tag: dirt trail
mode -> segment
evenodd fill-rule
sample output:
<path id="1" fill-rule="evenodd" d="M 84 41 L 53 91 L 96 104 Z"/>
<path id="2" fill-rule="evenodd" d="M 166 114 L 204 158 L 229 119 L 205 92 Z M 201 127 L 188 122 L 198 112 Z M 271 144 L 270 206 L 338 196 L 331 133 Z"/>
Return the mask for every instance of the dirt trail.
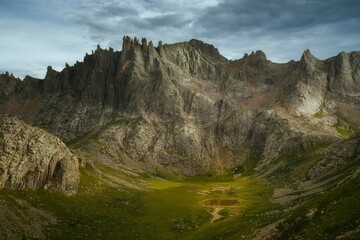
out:
<path id="1" fill-rule="evenodd" d="M 228 208 L 236 207 L 240 202 L 241 201 L 237 198 L 209 198 L 211 199 L 206 199 L 201 201 L 201 204 L 206 207 L 211 207 L 214 209 L 212 213 L 211 212 L 212 217 L 211 222 L 212 223 L 224 217 L 220 214 L 221 209 Z"/>
<path id="2" fill-rule="evenodd" d="M 217 208 L 216 207 L 212 213 L 211 212 L 212 217 L 211 222 L 212 223 L 218 220 L 219 219 L 221 219 L 223 217 L 219 212 L 224 208 L 218 207 Z"/>

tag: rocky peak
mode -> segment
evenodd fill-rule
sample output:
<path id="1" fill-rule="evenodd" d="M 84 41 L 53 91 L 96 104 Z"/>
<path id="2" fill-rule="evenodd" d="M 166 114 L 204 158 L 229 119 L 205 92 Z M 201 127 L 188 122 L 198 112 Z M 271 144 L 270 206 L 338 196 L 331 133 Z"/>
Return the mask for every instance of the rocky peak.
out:
<path id="1" fill-rule="evenodd" d="M 16 86 L 20 81 L 21 80 L 16 78 L 12 75 L 7 72 L 3 74 L 0 74 L 0 103 L 4 102 L 6 100 L 10 97 L 10 95 L 14 93 L 16 89 Z"/>
<path id="2" fill-rule="evenodd" d="M 254 56 L 254 58 L 262 61 L 267 61 L 267 58 L 264 52 L 260 50 L 258 50 L 253 54 Z"/>
<path id="3" fill-rule="evenodd" d="M 34 116 L 39 109 L 40 101 L 43 91 L 43 84 L 44 82 L 38 79 L 27 76 L 22 80 L 16 78 L 11 74 L 4 74 L 0 76 L 0 113 L 10 114 L 21 118 L 27 122 L 31 122 Z"/>
<path id="4" fill-rule="evenodd" d="M 213 45 L 205 43 L 203 41 L 195 39 L 191 39 L 189 42 L 189 44 L 197 50 L 206 57 L 212 59 L 210 60 L 219 61 L 227 61 L 227 59 L 219 53 L 218 49 L 213 46 Z"/>
<path id="5" fill-rule="evenodd" d="M 358 96 L 360 89 L 360 70 L 358 67 L 360 63 L 360 54 L 355 52 L 349 54 L 344 52 L 340 52 L 334 59 L 329 60 L 330 64 L 330 73 L 328 77 L 329 81 L 330 89 L 345 95 Z"/>
<path id="6" fill-rule="evenodd" d="M 22 81 L 17 84 L 16 91 L 18 95 L 17 100 L 21 103 L 25 105 L 26 105 L 31 102 L 36 95 L 41 95 L 43 91 L 44 81 L 41 80 L 30 76 L 24 76 L 26 77 Z"/>
<path id="7" fill-rule="evenodd" d="M 142 46 L 147 46 L 147 39 L 146 38 L 142 38 L 141 43 Z"/>
<path id="8" fill-rule="evenodd" d="M 128 60 L 134 60 L 134 58 L 140 54 L 140 58 L 144 58 L 146 60 L 149 54 L 149 51 L 154 51 L 155 49 L 153 44 L 152 41 L 148 42 L 146 38 L 142 38 L 140 44 L 137 37 L 134 37 L 134 39 L 132 39 L 128 36 L 124 36 L 123 38 L 123 42 L 121 54 L 121 61 L 124 62 Z M 159 44 L 159 49 L 160 47 L 160 42 Z"/>
<path id="9" fill-rule="evenodd" d="M 289 82 L 290 88 L 289 86 L 288 93 L 290 96 L 291 101 L 286 100 L 291 109 L 291 111 L 297 115 L 309 115 L 314 114 L 321 110 L 321 108 L 324 103 L 326 95 L 327 87 L 327 78 L 323 62 L 318 59 L 312 55 L 309 49 L 304 51 L 304 52 L 298 65 L 296 69 L 292 74 L 292 81 Z"/>
<path id="10" fill-rule="evenodd" d="M 2 76 L 10 78 L 15 78 L 13 74 L 8 72 L 7 70 L 5 73 L 0 74 L 0 77 L 2 74 Z"/>
<path id="11" fill-rule="evenodd" d="M 299 67 L 301 71 L 310 72 L 315 71 L 316 67 L 316 66 L 319 61 L 316 57 L 313 56 L 309 49 L 306 49 L 302 55 L 299 65 Z"/>
<path id="12" fill-rule="evenodd" d="M 45 76 L 45 79 L 49 79 L 53 77 L 55 75 L 59 73 L 60 72 L 58 72 L 51 67 L 53 66 L 48 66 L 47 68 L 47 72 Z"/>
<path id="13" fill-rule="evenodd" d="M 255 51 L 257 52 L 251 52 L 251 54 L 249 54 L 245 53 L 242 59 L 239 60 L 242 62 L 244 62 L 250 64 L 248 65 L 257 66 L 262 66 L 268 62 L 266 55 L 263 51 L 259 50 Z"/>
<path id="14" fill-rule="evenodd" d="M 123 40 L 121 55 L 121 60 L 123 61 L 127 60 L 132 56 L 130 56 L 134 46 L 133 41 L 129 36 L 125 36 L 124 35 Z"/>

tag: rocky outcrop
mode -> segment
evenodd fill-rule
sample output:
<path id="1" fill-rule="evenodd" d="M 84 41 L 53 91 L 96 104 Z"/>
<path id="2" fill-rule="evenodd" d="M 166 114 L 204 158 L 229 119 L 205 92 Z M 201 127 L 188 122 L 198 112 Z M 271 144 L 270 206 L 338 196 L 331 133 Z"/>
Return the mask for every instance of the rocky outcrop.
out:
<path id="1" fill-rule="evenodd" d="M 328 147 L 321 153 L 322 159 L 313 167 L 309 170 L 308 175 L 308 179 L 316 179 L 336 173 L 344 172 L 349 178 L 354 171 L 358 171 L 360 162 L 360 134 L 357 134 L 346 140 L 336 142 L 336 143 Z"/>
<path id="2" fill-rule="evenodd" d="M 79 165 L 78 160 L 69 150 L 61 140 L 44 131 L 36 127 L 32 127 L 21 121 L 15 118 L 7 117 L 0 117 L 0 189 L 6 187 L 6 188 L 23 189 L 28 188 L 32 189 L 45 188 L 54 188 L 68 195 L 76 193 L 79 183 Z"/>
<path id="3" fill-rule="evenodd" d="M 40 109 L 40 105 L 42 98 L 44 90 L 43 89 L 43 82 L 44 81 L 27 76 L 22 81 L 7 73 L 3 74 L 0 74 L 0 113 L 10 114 L 14 116 L 18 117 L 29 123 L 33 120 L 34 116 L 38 113 Z"/>
<path id="4" fill-rule="evenodd" d="M 86 148 L 95 150 L 102 154 L 101 158 L 108 159 L 112 162 L 116 162 L 120 161 L 135 168 L 143 169 L 149 172 L 170 172 L 179 174 L 194 175 L 199 173 L 217 169 L 216 162 L 211 161 L 210 153 L 204 148 L 205 142 L 203 133 L 199 133 L 194 125 L 173 122 L 171 127 L 152 119 L 137 118 L 139 119 L 126 120 L 116 123 L 100 133 L 95 141 L 91 142 Z"/>
<path id="5" fill-rule="evenodd" d="M 291 110 L 297 115 L 309 115 L 317 113 L 321 108 L 324 102 L 326 94 L 327 88 L 327 76 L 324 70 L 325 66 L 322 62 L 313 56 L 309 50 L 306 50 L 303 54 L 299 64 L 297 68 L 294 72 L 290 84 L 289 91 L 290 97 L 288 105 Z"/>
<path id="6" fill-rule="evenodd" d="M 251 156 L 256 159 L 260 160 L 261 165 L 266 165 L 281 155 L 299 151 L 303 151 L 311 145 L 310 141 L 303 140 L 303 134 L 299 131 L 295 131 L 291 128 L 287 119 L 279 116 L 276 112 L 267 111 L 263 111 L 258 113 L 247 134 L 246 145 L 251 146 Z"/>
<path id="7" fill-rule="evenodd" d="M 98 126 L 104 125 L 118 118 L 129 116 L 139 117 L 144 112 L 160 115 L 162 117 L 178 119 L 182 112 L 184 99 L 181 99 L 186 92 L 190 93 L 194 91 L 183 85 L 189 85 L 192 78 L 198 78 L 203 79 L 208 77 L 216 81 L 216 70 L 214 65 L 205 60 L 199 52 L 186 42 L 176 45 L 164 45 L 156 49 L 150 41 L 149 45 L 144 39 L 140 45 L 137 39 L 132 40 L 125 36 L 122 53 L 98 49 L 91 55 L 86 56 L 83 63 L 78 63 L 71 67 L 66 67 L 62 72 L 58 73 L 49 68 L 44 81 L 44 97 L 41 108 L 34 121 L 36 125 L 44 128 L 64 139 L 70 139 L 85 133 Z M 216 101 L 208 97 L 204 91 L 201 98 L 206 100 L 211 99 L 210 104 Z"/>
<path id="8" fill-rule="evenodd" d="M 216 49 L 213 45 L 205 43 L 203 41 L 196 39 L 191 39 L 189 42 L 189 44 L 203 55 L 208 59 L 213 62 L 227 62 L 227 59 L 220 54 L 217 48 Z"/>
<path id="9" fill-rule="evenodd" d="M 360 67 L 359 69 L 360 61 L 360 52 L 354 52 L 348 53 L 342 52 L 333 58 L 328 60 L 329 64 L 329 75 L 328 73 L 329 89 L 330 91 L 334 91 L 346 95 L 350 95 L 359 96 L 360 88 Z"/>
<path id="10" fill-rule="evenodd" d="M 5 74 L 0 74 L 0 103 L 3 104 L 8 98 L 14 94 L 16 87 L 17 83 L 20 82 L 20 79 L 16 79 L 13 75 L 12 77 L 7 71 Z"/>
<path id="11" fill-rule="evenodd" d="M 313 56 L 309 50 L 306 50 L 303 55 L 295 71 L 293 72 L 290 83 L 288 85 L 287 90 L 289 97 L 286 99 L 288 108 L 297 115 L 309 115 L 314 114 L 320 111 L 324 108 L 328 101 L 334 100 L 337 96 L 342 99 L 352 97 L 350 101 L 356 103 L 359 101 L 360 82 L 360 70 L 359 66 L 360 60 L 360 54 L 357 52 L 347 53 L 343 52 L 336 56 L 325 61 L 321 61 Z"/>

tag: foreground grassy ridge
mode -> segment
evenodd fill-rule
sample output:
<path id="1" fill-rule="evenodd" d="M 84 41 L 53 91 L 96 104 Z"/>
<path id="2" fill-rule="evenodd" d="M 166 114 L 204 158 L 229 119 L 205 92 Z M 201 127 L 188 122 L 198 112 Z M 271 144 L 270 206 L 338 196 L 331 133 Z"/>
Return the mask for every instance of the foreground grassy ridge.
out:
<path id="1" fill-rule="evenodd" d="M 78 194 L 70 197 L 55 192 L 23 190 L 25 191 L 3 190 L 0 198 L 8 202 L 14 198 L 25 200 L 35 207 L 51 213 L 56 216 L 58 221 L 56 225 L 50 226 L 46 232 L 47 239 L 209 239 L 221 236 L 231 236 L 240 232 L 244 234 L 250 234 L 254 228 L 268 222 L 267 218 L 262 219 L 255 217 L 277 207 L 267 201 L 272 193 L 271 187 L 265 185 L 263 181 L 251 179 L 234 180 L 230 178 L 218 178 L 214 180 L 208 177 L 199 177 L 190 179 L 171 181 L 161 179 L 138 176 L 132 177 L 135 183 L 148 190 L 143 191 L 125 187 L 119 188 L 111 186 L 88 170 L 83 170 L 81 176 L 81 186 Z M 239 198 L 242 202 L 236 207 L 221 211 L 223 218 L 210 224 L 213 208 L 202 206 L 201 201 L 205 199 L 218 197 Z M 230 223 L 233 227 L 233 232 L 229 235 L 229 230 L 223 227 Z"/>
<path id="2" fill-rule="evenodd" d="M 120 189 L 108 186 L 103 180 L 87 170 L 83 170 L 81 177 L 82 182 L 80 190 L 77 195 L 70 197 L 54 192 L 23 190 L 25 191 L 3 190 L 0 196 L 0 200 L 14 203 L 14 199 L 22 199 L 28 202 L 33 206 L 51 213 L 57 218 L 57 224 L 49 227 L 45 234 L 48 239 L 252 239 L 255 231 L 279 220 L 283 222 L 277 226 L 281 239 L 334 239 L 338 236 L 344 236 L 344 239 L 358 239 L 360 222 L 360 203 L 359 199 L 360 177 L 355 177 L 325 193 L 319 195 L 302 204 L 293 210 L 284 212 L 282 208 L 268 201 L 272 194 L 272 188 L 259 179 L 243 179 L 235 180 L 227 177 L 213 179 L 209 177 L 198 177 L 182 180 L 172 181 L 156 178 L 137 176 L 133 180 L 149 190 L 142 191 L 124 187 Z M 240 204 L 235 207 L 223 209 L 220 213 L 224 217 L 214 223 L 210 223 L 213 208 L 202 206 L 201 201 L 214 198 L 235 198 L 240 200 Z M 0 232 L 0 240 L 3 237 Z"/>
<path id="3" fill-rule="evenodd" d="M 279 239 L 360 239 L 360 176 L 356 176 L 348 181 L 320 195 L 315 197 L 298 208 L 295 211 L 291 212 L 284 222 L 278 227 L 283 233 Z"/>

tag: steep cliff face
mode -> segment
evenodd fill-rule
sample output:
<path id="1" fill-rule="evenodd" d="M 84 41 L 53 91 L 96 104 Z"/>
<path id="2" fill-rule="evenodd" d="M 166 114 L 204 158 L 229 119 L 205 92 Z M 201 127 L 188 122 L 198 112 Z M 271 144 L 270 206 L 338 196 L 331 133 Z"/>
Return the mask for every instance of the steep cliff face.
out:
<path id="1" fill-rule="evenodd" d="M 303 54 L 299 64 L 297 68 L 294 72 L 291 79 L 290 92 L 290 101 L 289 105 L 292 109 L 295 114 L 299 115 L 306 114 L 304 115 L 314 114 L 320 110 L 324 101 L 327 89 L 327 78 L 324 64 L 312 55 L 308 49 Z"/>
<path id="2" fill-rule="evenodd" d="M 13 76 L 11 76 L 8 72 L 4 74 L 1 74 L 0 77 L 0 100 L 2 104 L 15 92 L 16 84 L 21 81 L 19 80 L 21 79 L 17 79 Z"/>
<path id="3" fill-rule="evenodd" d="M 34 118 L 34 123 L 65 139 L 74 137 L 90 130 L 96 126 L 104 124 L 104 119 L 111 118 L 112 110 L 115 106 L 116 100 L 118 96 L 117 86 L 114 80 L 118 66 L 118 54 L 98 48 L 93 55 L 87 55 L 84 59 L 84 63 L 78 63 L 71 67 L 67 65 L 63 71 L 59 73 L 49 67 L 44 82 L 44 95 L 39 114 Z"/>
<path id="4" fill-rule="evenodd" d="M 27 125 L 27 124 L 15 118 L 5 117 L 0 117 L 0 189 L 5 187 L 7 188 L 22 189 L 27 188 L 36 189 L 44 187 L 52 187 L 69 195 L 76 193 L 79 182 L 79 177 L 78 160 L 59 139 L 41 129 Z"/>
<path id="5" fill-rule="evenodd" d="M 344 98 L 351 99 L 350 102 L 354 103 L 358 103 L 359 97 L 359 83 L 360 75 L 359 64 L 360 56 L 358 52 L 346 53 L 343 52 L 336 56 L 325 61 L 320 61 L 311 54 L 309 50 L 306 50 L 303 55 L 296 69 L 292 75 L 291 80 L 288 86 L 288 94 L 290 97 L 285 99 L 290 101 L 287 104 L 292 111 L 297 115 L 309 115 L 314 114 L 322 110 L 328 110 L 328 103 L 335 100 L 339 101 L 343 101 Z"/>
<path id="6" fill-rule="evenodd" d="M 7 73 L 3 74 L 0 74 L 0 112 L 13 115 L 18 117 L 29 123 L 33 120 L 34 116 L 38 113 L 44 90 L 43 89 L 43 82 L 44 81 L 27 76 L 22 81 Z"/>
<path id="7" fill-rule="evenodd" d="M 261 50 L 246 55 L 237 61 L 230 61 L 223 57 L 214 46 L 196 40 L 168 45 L 160 42 L 156 48 L 152 42 L 124 37 L 122 51 L 104 50 L 98 47 L 94 53 L 85 56 L 84 61 L 71 66 L 66 65 L 63 71 L 57 72 L 49 67 L 45 79 L 36 88 L 36 92 L 21 90 L 22 82 L 15 80 L 9 80 L 11 76 L 4 76 L 0 82 L 9 82 L 0 95 L 3 102 L 0 107 L 8 106 L 11 98 L 25 93 L 31 93 L 24 99 L 35 99 L 39 95 L 41 100 L 31 115 L 34 124 L 47 130 L 65 140 L 84 138 L 96 138 L 90 145 L 100 153 L 107 146 L 107 157 L 115 161 L 123 160 L 131 164 L 152 170 L 157 169 L 194 174 L 214 170 L 219 172 L 242 164 L 248 157 L 255 156 L 260 159 L 259 166 L 268 164 L 282 154 L 299 151 L 320 142 L 342 138 L 341 129 L 349 132 L 353 131 L 350 123 L 358 123 L 359 101 L 359 54 L 355 52 L 348 54 L 343 53 L 336 57 L 323 61 L 316 58 L 309 51 L 305 51 L 300 62 L 291 61 L 285 64 L 272 63 Z M 26 101 L 18 104 L 25 109 Z M 346 121 L 341 118 L 341 114 L 346 114 Z"/>
<path id="8" fill-rule="evenodd" d="M 354 52 L 348 53 L 342 52 L 334 58 L 328 60 L 329 68 L 328 80 L 329 82 L 329 90 L 337 92 L 346 95 L 355 96 L 359 96 L 360 88 L 360 71 L 359 67 L 360 61 L 360 52 Z"/>

